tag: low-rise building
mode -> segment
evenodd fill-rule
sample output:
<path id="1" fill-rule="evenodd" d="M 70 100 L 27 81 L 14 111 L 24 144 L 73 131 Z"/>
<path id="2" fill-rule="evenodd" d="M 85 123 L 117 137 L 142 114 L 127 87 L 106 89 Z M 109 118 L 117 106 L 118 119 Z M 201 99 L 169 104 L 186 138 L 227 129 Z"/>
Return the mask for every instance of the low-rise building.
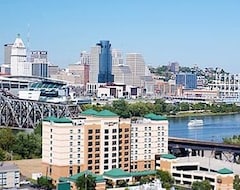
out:
<path id="1" fill-rule="evenodd" d="M 0 189 L 11 188 L 17 188 L 21 185 L 19 185 L 20 181 L 20 169 L 14 164 L 4 162 L 0 162 Z"/>

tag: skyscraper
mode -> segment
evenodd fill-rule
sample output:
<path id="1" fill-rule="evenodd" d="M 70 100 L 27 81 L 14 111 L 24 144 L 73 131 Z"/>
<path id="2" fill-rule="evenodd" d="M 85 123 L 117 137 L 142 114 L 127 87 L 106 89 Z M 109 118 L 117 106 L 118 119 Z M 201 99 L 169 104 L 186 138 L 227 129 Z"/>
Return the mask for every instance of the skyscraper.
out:
<path id="1" fill-rule="evenodd" d="M 18 76 L 30 76 L 32 75 L 31 68 L 31 63 L 29 62 L 27 62 L 27 55 L 26 48 L 19 34 L 18 35 L 12 47 L 11 54 L 11 75 Z"/>
<path id="2" fill-rule="evenodd" d="M 35 76 L 44 77 L 48 77 L 48 64 L 47 55 L 47 51 L 31 51 L 31 55 L 32 71 L 32 75 Z"/>
<path id="3" fill-rule="evenodd" d="M 99 59 L 99 68 L 98 79 L 98 83 L 110 83 L 114 82 L 114 76 L 112 74 L 112 60 L 111 47 L 111 43 L 110 45 L 109 41 L 99 41 L 101 42 L 96 45 L 101 47 L 101 51 Z"/>
<path id="4" fill-rule="evenodd" d="M 184 86 L 185 89 L 196 89 L 197 87 L 197 78 L 196 74 L 188 73 L 180 73 L 176 75 L 176 85 L 180 85 Z"/>
<path id="5" fill-rule="evenodd" d="M 9 65 L 10 67 L 11 61 L 11 53 L 13 44 L 5 44 L 4 47 L 4 64 Z"/>

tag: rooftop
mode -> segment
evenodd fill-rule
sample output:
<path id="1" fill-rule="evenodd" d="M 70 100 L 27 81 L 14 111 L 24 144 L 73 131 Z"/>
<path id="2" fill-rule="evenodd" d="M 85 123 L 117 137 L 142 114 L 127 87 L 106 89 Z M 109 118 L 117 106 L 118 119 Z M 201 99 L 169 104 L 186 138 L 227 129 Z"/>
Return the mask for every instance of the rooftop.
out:
<path id="1" fill-rule="evenodd" d="M 57 123 L 72 123 L 72 120 L 65 117 L 60 118 L 52 117 L 46 117 L 48 118 L 44 118 L 43 121 L 45 121 Z"/>
<path id="2" fill-rule="evenodd" d="M 19 169 L 15 164 L 3 162 L 1 160 L 0 165 L 0 171 L 3 171 L 1 172 L 6 171 L 12 171 L 19 170 Z"/>

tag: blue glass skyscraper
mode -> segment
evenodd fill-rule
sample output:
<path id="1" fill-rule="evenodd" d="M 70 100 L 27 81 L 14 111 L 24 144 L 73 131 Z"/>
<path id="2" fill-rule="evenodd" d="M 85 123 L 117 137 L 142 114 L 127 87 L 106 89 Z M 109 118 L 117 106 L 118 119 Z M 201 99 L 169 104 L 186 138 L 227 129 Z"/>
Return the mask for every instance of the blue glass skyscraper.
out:
<path id="1" fill-rule="evenodd" d="M 112 75 L 112 60 L 111 47 L 111 43 L 110 45 L 109 41 L 99 41 L 101 42 L 96 44 L 96 45 L 101 47 L 101 52 L 99 56 L 99 68 L 98 79 L 98 83 L 110 83 L 114 82 L 114 75 Z"/>
<path id="2" fill-rule="evenodd" d="M 180 73 L 176 75 L 176 85 L 181 85 L 185 87 L 185 89 L 196 89 L 197 87 L 197 78 L 196 74 L 188 73 Z"/>

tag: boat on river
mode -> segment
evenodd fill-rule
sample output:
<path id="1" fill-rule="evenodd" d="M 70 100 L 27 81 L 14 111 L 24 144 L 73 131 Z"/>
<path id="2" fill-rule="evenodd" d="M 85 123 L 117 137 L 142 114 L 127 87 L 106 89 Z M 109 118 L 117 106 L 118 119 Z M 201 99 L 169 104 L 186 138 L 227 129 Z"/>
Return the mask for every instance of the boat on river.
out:
<path id="1" fill-rule="evenodd" d="M 190 120 L 188 123 L 188 127 L 196 127 L 203 126 L 203 120 L 201 119 L 192 119 L 194 120 Z"/>

